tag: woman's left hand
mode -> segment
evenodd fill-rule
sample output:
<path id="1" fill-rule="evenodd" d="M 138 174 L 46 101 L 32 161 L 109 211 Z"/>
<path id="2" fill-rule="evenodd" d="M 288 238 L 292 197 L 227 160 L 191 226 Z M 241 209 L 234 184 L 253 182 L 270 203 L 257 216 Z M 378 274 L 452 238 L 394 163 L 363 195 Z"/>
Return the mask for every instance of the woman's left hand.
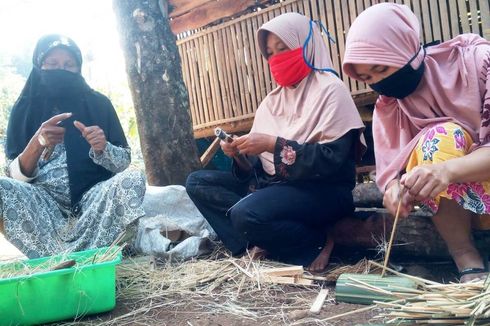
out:
<path id="1" fill-rule="evenodd" d="M 440 163 L 436 164 L 431 164 L 418 166 L 402 176 L 400 182 L 407 190 L 410 196 L 419 201 L 434 198 L 439 194 L 447 189 L 450 182 L 449 175 L 444 163 Z"/>
<path id="2" fill-rule="evenodd" d="M 104 151 L 106 146 L 107 142 L 104 131 L 98 126 L 86 126 L 82 123 L 78 121 L 74 121 L 74 124 L 77 129 L 79 129 L 83 136 L 87 141 L 95 152 L 98 154 Z"/>
<path id="3" fill-rule="evenodd" d="M 234 140 L 234 143 L 241 154 L 254 155 L 260 154 L 264 152 L 268 152 L 273 153 L 277 138 L 278 137 L 260 133 L 249 133 L 249 134 L 239 137 Z"/>

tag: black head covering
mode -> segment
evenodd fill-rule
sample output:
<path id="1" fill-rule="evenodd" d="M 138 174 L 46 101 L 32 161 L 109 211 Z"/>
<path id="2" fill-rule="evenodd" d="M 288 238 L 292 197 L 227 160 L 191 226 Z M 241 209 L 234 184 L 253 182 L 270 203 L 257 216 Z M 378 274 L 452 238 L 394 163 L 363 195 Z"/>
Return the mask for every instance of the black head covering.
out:
<path id="1" fill-rule="evenodd" d="M 111 172 L 93 162 L 89 155 L 90 146 L 73 124 L 73 120 L 77 120 L 88 126 L 97 125 L 104 130 L 107 141 L 117 146 L 128 147 L 127 142 L 115 111 L 109 99 L 103 95 L 91 89 L 80 74 L 62 70 L 41 70 L 42 62 L 50 50 L 60 47 L 67 49 L 72 54 L 81 67 L 82 59 L 80 49 L 71 39 L 61 35 L 48 35 L 41 38 L 38 42 L 33 55 L 33 68 L 23 89 L 13 108 L 9 119 L 5 152 L 8 159 L 15 159 L 25 148 L 42 123 L 58 113 L 73 112 L 72 117 L 64 121 L 63 125 L 66 129 L 64 140 L 66 150 L 72 206 L 79 202 L 84 192 L 100 181 L 106 180 L 113 176 Z"/>

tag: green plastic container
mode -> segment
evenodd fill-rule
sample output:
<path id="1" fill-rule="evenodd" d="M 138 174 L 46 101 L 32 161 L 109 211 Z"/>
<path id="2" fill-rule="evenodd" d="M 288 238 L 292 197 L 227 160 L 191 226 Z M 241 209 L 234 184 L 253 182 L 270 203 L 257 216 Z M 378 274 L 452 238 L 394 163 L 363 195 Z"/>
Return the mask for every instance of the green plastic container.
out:
<path id="1" fill-rule="evenodd" d="M 356 274 L 344 273 L 339 276 L 336 283 L 336 301 L 357 304 L 371 304 L 375 301 L 390 301 L 398 299 L 393 296 L 376 292 L 367 289 L 363 289 L 350 285 L 353 284 L 357 284 L 352 279 L 358 280 L 373 286 L 392 292 L 400 292 L 404 293 L 410 290 L 418 288 L 415 282 L 405 277 L 393 276 L 386 276 L 382 278 L 380 275 L 374 274 Z"/>
<path id="2" fill-rule="evenodd" d="M 0 270 L 16 268 L 26 264 L 32 268 L 48 261 L 52 263 L 54 258 L 59 262 L 71 259 L 76 260 L 78 264 L 73 267 L 59 270 L 37 273 L 32 275 L 15 277 L 7 279 L 0 279 L 0 325 L 26 325 L 37 324 L 81 317 L 87 315 L 112 310 L 115 306 L 115 265 L 122 261 L 120 252 L 114 260 L 98 263 L 86 262 L 96 254 L 100 257 L 108 248 L 96 249 L 73 253 L 66 256 L 57 256 L 28 260 L 21 263 L 8 263 L 0 265 Z"/>

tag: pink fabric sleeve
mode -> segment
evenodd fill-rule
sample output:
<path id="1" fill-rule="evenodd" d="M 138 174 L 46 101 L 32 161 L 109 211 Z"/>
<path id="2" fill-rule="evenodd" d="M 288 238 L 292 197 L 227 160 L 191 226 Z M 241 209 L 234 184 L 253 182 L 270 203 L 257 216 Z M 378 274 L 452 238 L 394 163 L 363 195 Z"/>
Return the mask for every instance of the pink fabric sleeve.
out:
<path id="1" fill-rule="evenodd" d="M 483 61 L 481 73 L 480 77 L 484 83 L 482 83 L 484 88 L 482 91 L 483 97 L 483 101 L 481 115 L 481 124 L 480 128 L 479 135 L 480 146 L 484 146 L 486 147 L 490 146 L 490 50 L 487 50 L 483 57 Z"/>
<path id="2" fill-rule="evenodd" d="M 419 134 L 416 129 L 399 107 L 396 99 L 380 96 L 377 101 L 373 117 L 373 135 L 376 164 L 376 182 L 381 191 L 384 192 L 387 184 L 392 180 L 396 178 L 399 173 L 405 166 L 409 156 L 416 144 L 418 139 L 417 135 Z"/>

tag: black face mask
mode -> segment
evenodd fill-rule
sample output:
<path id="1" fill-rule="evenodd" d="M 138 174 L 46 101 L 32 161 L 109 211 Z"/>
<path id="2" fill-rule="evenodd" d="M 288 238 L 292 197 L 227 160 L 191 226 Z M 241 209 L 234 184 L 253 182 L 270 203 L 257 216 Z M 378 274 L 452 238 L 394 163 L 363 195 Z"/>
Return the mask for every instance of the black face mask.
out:
<path id="1" fill-rule="evenodd" d="M 54 70 L 41 70 L 40 73 L 41 79 L 41 83 L 45 86 L 47 94 L 51 97 L 71 97 L 79 95 L 86 89 L 86 85 L 83 78 L 80 74 L 60 69 Z"/>
<path id="2" fill-rule="evenodd" d="M 399 99 L 403 99 L 415 91 L 421 80 L 425 69 L 425 65 L 423 61 L 417 69 L 413 69 L 410 63 L 417 57 L 418 53 L 415 56 L 411 58 L 407 64 L 391 75 L 378 82 L 369 85 L 372 89 L 382 95 Z M 425 57 L 425 48 L 424 51 L 424 59 Z"/>

